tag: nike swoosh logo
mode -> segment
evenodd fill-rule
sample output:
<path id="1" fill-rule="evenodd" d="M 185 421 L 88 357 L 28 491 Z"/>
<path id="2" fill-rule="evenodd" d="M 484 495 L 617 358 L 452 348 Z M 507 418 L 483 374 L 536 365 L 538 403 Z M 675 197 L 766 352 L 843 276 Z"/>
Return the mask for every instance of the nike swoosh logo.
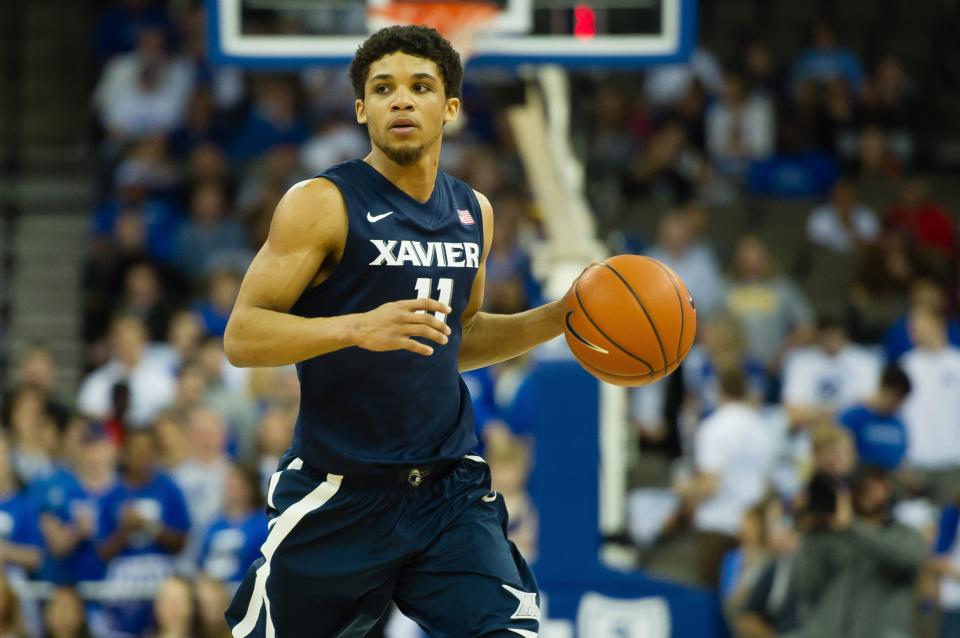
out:
<path id="1" fill-rule="evenodd" d="M 396 211 L 391 211 L 378 215 L 374 215 L 369 212 L 367 214 L 367 220 L 370 222 L 375 223 L 393 214 Z"/>
<path id="2" fill-rule="evenodd" d="M 602 354 L 609 354 L 609 351 L 592 343 L 577 332 L 570 323 L 570 318 L 574 312 L 568 312 L 565 318 L 566 327 L 572 336 L 589 348 Z"/>

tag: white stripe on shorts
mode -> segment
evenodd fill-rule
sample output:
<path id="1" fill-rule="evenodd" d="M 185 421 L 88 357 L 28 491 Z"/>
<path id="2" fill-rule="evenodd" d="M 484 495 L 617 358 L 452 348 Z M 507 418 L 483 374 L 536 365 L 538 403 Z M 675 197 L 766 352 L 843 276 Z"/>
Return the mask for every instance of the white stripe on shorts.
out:
<path id="1" fill-rule="evenodd" d="M 280 544 L 306 515 L 326 504 L 339 490 L 343 477 L 340 475 L 328 474 L 325 481 L 319 485 L 303 498 L 286 509 L 277 518 L 260 550 L 266 561 L 257 569 L 254 587 L 245 616 L 232 630 L 232 637 L 237 638 L 244 638 L 254 630 L 262 609 L 266 606 L 266 638 L 274 638 L 275 632 L 270 612 L 269 600 L 267 596 L 266 585 L 270 572 L 271 559 Z M 301 460 L 299 467 L 293 467 L 293 461 L 287 469 L 298 469 L 303 466 Z"/>
<path id="2" fill-rule="evenodd" d="M 481 457 L 477 455 L 465 455 L 464 459 L 465 458 L 476 462 L 482 463 L 486 463 L 484 459 Z"/>
<path id="3" fill-rule="evenodd" d="M 271 508 L 276 509 L 273 500 L 274 492 L 282 472 L 282 470 L 272 474 L 269 480 L 267 495 L 267 503 Z M 285 469 L 289 470 L 300 470 L 303 466 L 303 460 L 298 457 L 292 460 Z"/>

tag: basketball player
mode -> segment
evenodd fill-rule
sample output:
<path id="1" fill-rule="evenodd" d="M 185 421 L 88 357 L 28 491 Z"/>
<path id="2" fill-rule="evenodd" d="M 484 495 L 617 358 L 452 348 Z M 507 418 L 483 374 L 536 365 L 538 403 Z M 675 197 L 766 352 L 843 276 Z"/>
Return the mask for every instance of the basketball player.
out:
<path id="1" fill-rule="evenodd" d="M 490 490 L 490 473 L 483 459 L 469 453 L 477 443 L 469 394 L 458 372 L 496 363 L 518 355 L 561 333 L 562 306 L 558 301 L 515 316 L 482 314 L 485 266 L 493 232 L 493 212 L 486 197 L 438 169 L 443 127 L 459 115 L 462 69 L 458 54 L 436 31 L 423 27 L 391 27 L 373 34 L 358 50 L 350 70 L 358 122 L 367 126 L 373 149 L 365 159 L 345 162 L 291 188 L 279 202 L 267 240 L 247 272 L 225 335 L 226 354 L 236 366 L 277 366 L 296 362 L 301 384 L 301 405 L 293 441 L 269 484 L 270 531 L 260 559 L 250 567 L 226 614 L 234 637 L 323 638 L 365 636 L 392 600 L 433 637 L 534 637 L 539 629 L 539 602 L 535 577 L 505 533 L 507 516 L 502 497 Z"/>

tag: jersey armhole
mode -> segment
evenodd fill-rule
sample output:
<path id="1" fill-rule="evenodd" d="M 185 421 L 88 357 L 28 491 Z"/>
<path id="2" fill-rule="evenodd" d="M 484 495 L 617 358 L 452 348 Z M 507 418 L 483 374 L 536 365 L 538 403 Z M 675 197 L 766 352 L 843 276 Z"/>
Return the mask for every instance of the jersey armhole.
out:
<path id="1" fill-rule="evenodd" d="M 315 176 L 314 179 L 324 179 L 335 187 L 343 204 L 347 223 L 346 232 L 344 239 L 343 248 L 339 259 L 336 264 L 325 279 L 315 285 L 308 286 L 303 293 L 304 295 L 323 288 L 329 282 L 334 279 L 341 270 L 342 265 L 348 258 L 348 251 L 350 251 L 350 238 L 353 224 L 351 212 L 349 206 L 348 199 L 344 191 L 347 186 L 341 179 L 327 173 L 322 173 Z"/>

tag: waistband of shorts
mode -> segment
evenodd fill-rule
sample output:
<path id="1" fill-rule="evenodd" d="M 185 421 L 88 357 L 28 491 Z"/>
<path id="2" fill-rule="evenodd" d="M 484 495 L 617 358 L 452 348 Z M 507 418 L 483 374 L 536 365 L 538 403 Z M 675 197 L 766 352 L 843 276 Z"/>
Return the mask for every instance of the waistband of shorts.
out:
<path id="1" fill-rule="evenodd" d="M 347 488 L 355 488 L 368 489 L 372 488 L 389 489 L 418 488 L 434 482 L 449 473 L 459 459 L 454 459 L 429 464 L 404 466 L 383 470 L 367 475 L 338 475 L 305 465 L 302 467 L 321 480 L 332 474 L 341 477 L 340 484 Z"/>

